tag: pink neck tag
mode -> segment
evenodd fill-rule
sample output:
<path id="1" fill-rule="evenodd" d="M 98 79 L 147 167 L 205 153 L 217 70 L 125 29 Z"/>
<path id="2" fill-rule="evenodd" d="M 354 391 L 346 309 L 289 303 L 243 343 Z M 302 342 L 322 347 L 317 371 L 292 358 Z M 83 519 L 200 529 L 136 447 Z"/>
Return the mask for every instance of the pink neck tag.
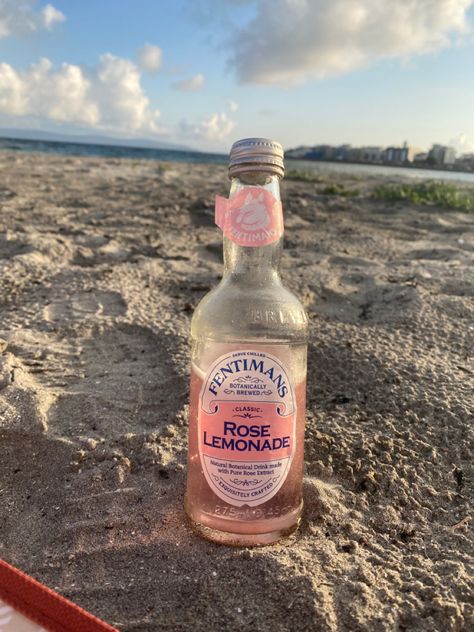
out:
<path id="1" fill-rule="evenodd" d="M 282 204 L 268 191 L 259 187 L 245 187 L 229 199 L 216 195 L 215 216 L 215 223 L 223 232 L 224 236 L 239 245 L 253 247 L 268 245 L 279 240 L 283 234 L 283 223 Z"/>

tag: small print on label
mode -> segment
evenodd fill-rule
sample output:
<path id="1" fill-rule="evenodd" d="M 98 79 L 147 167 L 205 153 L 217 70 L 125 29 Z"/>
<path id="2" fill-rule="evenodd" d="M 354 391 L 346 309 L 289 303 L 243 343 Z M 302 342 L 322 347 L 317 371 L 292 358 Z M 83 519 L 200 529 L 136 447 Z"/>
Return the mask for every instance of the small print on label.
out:
<path id="1" fill-rule="evenodd" d="M 283 233 L 283 223 L 282 204 L 268 191 L 259 187 L 245 187 L 229 199 L 216 195 L 215 220 L 216 224 L 220 227 L 226 237 L 239 245 L 252 247 L 268 245 L 279 240 Z"/>
<path id="2" fill-rule="evenodd" d="M 218 497 L 231 505 L 240 507 L 246 505 L 253 507 L 268 501 L 277 493 L 283 484 L 290 469 L 295 447 L 296 404 L 293 390 L 287 370 L 278 358 L 267 353 L 248 349 L 230 352 L 219 357 L 208 370 L 200 393 L 198 418 L 199 452 L 203 471 L 208 483 Z"/>

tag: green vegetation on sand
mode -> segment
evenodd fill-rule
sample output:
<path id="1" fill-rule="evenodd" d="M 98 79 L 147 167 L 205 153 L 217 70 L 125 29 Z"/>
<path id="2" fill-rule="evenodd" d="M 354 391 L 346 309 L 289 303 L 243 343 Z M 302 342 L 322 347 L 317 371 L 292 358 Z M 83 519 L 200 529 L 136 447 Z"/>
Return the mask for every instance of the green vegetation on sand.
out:
<path id="1" fill-rule="evenodd" d="M 361 194 L 358 190 L 346 189 L 343 185 L 337 184 L 330 184 L 318 191 L 320 194 L 327 195 L 337 195 L 345 197 L 355 197 Z"/>
<path id="2" fill-rule="evenodd" d="M 321 183 L 325 182 L 324 178 L 323 178 L 318 174 L 310 171 L 304 170 L 294 169 L 290 169 L 285 172 L 285 180 L 291 180 L 308 182 Z"/>
<path id="3" fill-rule="evenodd" d="M 327 185 L 317 191 L 319 194 L 326 195 L 335 195 L 345 197 L 354 197 L 360 195 L 360 191 L 356 190 L 346 189 L 343 184 L 331 183 L 319 175 L 310 171 L 292 169 L 286 172 L 285 177 L 287 180 L 291 180 Z"/>
<path id="4" fill-rule="evenodd" d="M 388 184 L 379 186 L 374 189 L 373 194 L 374 198 L 392 201 L 406 200 L 417 204 L 438 206 L 450 209 L 454 209 L 466 211 L 474 211 L 474 190 L 463 190 L 450 183 L 435 181 L 428 181 L 422 182 L 402 184 Z"/>

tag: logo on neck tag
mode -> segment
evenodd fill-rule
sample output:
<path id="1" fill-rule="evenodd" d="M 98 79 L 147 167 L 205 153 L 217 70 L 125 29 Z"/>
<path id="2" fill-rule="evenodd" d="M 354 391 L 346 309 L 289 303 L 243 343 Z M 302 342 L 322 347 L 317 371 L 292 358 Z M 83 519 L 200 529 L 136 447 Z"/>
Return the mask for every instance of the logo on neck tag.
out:
<path id="1" fill-rule="evenodd" d="M 279 240 L 283 234 L 283 223 L 282 204 L 269 191 L 260 187 L 245 187 L 229 199 L 216 195 L 215 216 L 215 223 L 223 232 L 224 236 L 239 245 L 253 247 L 268 245 Z"/>

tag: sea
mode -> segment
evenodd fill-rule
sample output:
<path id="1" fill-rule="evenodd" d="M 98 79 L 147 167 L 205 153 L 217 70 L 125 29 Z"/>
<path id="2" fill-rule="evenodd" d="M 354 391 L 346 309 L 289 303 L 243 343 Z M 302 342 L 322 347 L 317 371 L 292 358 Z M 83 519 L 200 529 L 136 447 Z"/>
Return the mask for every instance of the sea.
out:
<path id="1" fill-rule="evenodd" d="M 80 156 L 157 160 L 168 162 L 227 164 L 228 156 L 224 154 L 164 149 L 130 147 L 126 146 L 35 140 L 0 138 L 0 151 L 37 152 L 57 155 Z M 320 173 L 340 173 L 346 175 L 375 177 L 376 176 L 452 181 L 474 184 L 474 173 L 470 173 L 442 170 L 396 167 L 381 165 L 374 165 L 290 159 L 286 161 L 286 169 L 295 169 Z"/>

